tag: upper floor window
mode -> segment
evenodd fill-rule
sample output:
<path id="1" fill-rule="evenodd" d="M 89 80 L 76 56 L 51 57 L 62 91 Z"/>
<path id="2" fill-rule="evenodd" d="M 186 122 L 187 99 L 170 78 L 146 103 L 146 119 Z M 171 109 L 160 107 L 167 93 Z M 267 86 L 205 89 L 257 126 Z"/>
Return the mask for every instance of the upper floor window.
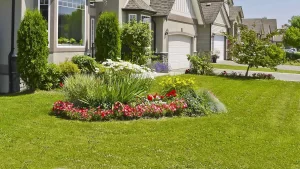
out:
<path id="1" fill-rule="evenodd" d="M 136 20 L 137 22 L 137 14 L 129 14 L 129 19 L 128 20 L 129 22 L 133 20 Z"/>
<path id="2" fill-rule="evenodd" d="M 86 4 L 85 0 L 57 0 L 59 1 L 58 6 L 58 45 L 61 46 L 84 46 L 85 39 L 86 17 L 85 12 Z"/>
<path id="3" fill-rule="evenodd" d="M 50 0 L 39 0 L 39 2 L 38 0 L 39 4 L 38 8 L 40 11 L 42 15 L 46 21 L 48 25 L 48 40 L 49 42 L 50 34 L 49 28 L 50 24 Z"/>

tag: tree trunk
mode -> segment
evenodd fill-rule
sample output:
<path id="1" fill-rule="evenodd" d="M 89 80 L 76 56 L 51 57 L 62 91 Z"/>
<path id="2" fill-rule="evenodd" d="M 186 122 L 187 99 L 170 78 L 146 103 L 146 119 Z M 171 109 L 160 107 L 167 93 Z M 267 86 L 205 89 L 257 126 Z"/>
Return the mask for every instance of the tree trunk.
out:
<path id="1" fill-rule="evenodd" d="M 248 77 L 249 69 L 250 69 L 250 65 L 249 65 L 246 72 L 245 77 Z"/>

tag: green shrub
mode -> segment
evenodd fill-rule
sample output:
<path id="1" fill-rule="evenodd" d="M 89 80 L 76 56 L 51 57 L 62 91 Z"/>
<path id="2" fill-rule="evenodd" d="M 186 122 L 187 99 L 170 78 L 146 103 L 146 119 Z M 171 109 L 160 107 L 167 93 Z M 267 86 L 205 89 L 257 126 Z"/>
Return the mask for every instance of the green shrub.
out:
<path id="1" fill-rule="evenodd" d="M 126 75 L 120 75 L 119 73 L 109 72 L 110 73 L 105 73 L 100 76 L 80 74 L 75 75 L 70 77 L 65 80 L 64 88 L 63 88 L 65 95 L 66 99 L 71 102 L 78 106 L 82 106 L 95 107 L 101 106 L 103 108 L 111 108 L 114 103 L 119 102 L 126 104 L 134 100 L 138 97 L 142 97 L 148 92 L 150 87 L 152 83 L 152 79 L 140 78 L 138 76 Z"/>
<path id="2" fill-rule="evenodd" d="M 102 14 L 101 15 L 97 24 L 96 37 L 95 41 L 96 53 L 96 57 L 97 61 L 105 61 L 106 59 L 110 59 L 115 60 L 121 56 L 121 48 L 120 31 L 118 19 L 115 13 L 111 12 L 106 12 Z"/>
<path id="3" fill-rule="evenodd" d="M 39 88 L 43 90 L 50 90 L 59 87 L 60 81 L 61 83 L 62 74 L 59 66 L 55 64 L 48 64 L 47 67 L 47 73 L 45 75 Z"/>
<path id="4" fill-rule="evenodd" d="M 47 65 L 48 61 L 47 61 L 49 53 L 48 46 L 48 39 L 47 24 L 40 12 L 37 10 L 31 11 L 27 10 L 18 30 L 18 37 L 17 41 L 18 53 L 17 62 L 18 72 L 20 73 L 20 77 L 31 90 L 38 88 L 41 84 L 41 82 L 46 73 L 47 69 Z"/>
<path id="5" fill-rule="evenodd" d="M 206 101 L 208 105 L 211 112 L 214 113 L 226 113 L 227 111 L 226 107 L 212 92 L 205 90 L 204 89 L 201 93 L 204 98 Z"/>
<path id="6" fill-rule="evenodd" d="M 185 114 L 188 116 L 198 116 L 207 115 L 211 113 L 211 111 L 208 102 L 205 97 L 204 97 L 202 93 L 196 92 L 195 91 L 191 89 L 191 90 L 186 91 L 182 96 L 185 101 L 186 101 L 187 105 L 188 105 L 186 111 L 185 109 Z"/>
<path id="7" fill-rule="evenodd" d="M 211 63 L 211 57 L 210 53 L 204 52 L 203 53 L 199 53 L 194 55 L 188 55 L 188 59 L 190 62 L 192 66 L 192 67 L 189 72 L 189 73 L 196 74 L 205 75 L 209 75 L 213 74 L 213 67 Z"/>
<path id="8" fill-rule="evenodd" d="M 190 79 L 183 78 L 179 76 L 165 76 L 165 77 L 159 84 L 163 89 L 162 88 L 162 93 L 167 93 L 171 91 L 172 90 L 176 90 L 178 94 L 183 94 L 187 91 L 192 89 L 195 83 L 194 79 L 192 78 L 188 78 Z"/>
<path id="9" fill-rule="evenodd" d="M 151 45 L 152 37 L 152 32 L 150 28 L 148 23 L 138 22 L 134 20 L 129 23 L 123 25 L 122 30 L 121 38 L 122 44 L 122 60 L 129 61 L 136 64 L 142 65 L 146 64 L 149 58 L 150 58 L 150 54 L 147 49 Z"/>
<path id="10" fill-rule="evenodd" d="M 103 65 L 98 63 L 96 64 L 97 74 L 102 74 L 106 72 L 107 70 L 107 68 Z"/>
<path id="11" fill-rule="evenodd" d="M 288 61 L 292 61 L 300 59 L 300 53 L 299 52 L 293 53 L 289 53 L 288 51 L 286 54 L 286 58 Z"/>
<path id="12" fill-rule="evenodd" d="M 72 58 L 72 62 L 78 65 L 78 67 L 81 71 L 82 73 L 86 73 L 90 74 L 91 73 L 95 73 L 97 62 L 92 58 L 88 56 L 83 56 L 77 55 Z"/>
<path id="13" fill-rule="evenodd" d="M 74 63 L 70 61 L 65 61 L 67 62 L 60 63 L 59 66 L 61 70 L 63 77 L 66 77 L 74 75 L 80 73 L 80 71 L 77 65 Z"/>

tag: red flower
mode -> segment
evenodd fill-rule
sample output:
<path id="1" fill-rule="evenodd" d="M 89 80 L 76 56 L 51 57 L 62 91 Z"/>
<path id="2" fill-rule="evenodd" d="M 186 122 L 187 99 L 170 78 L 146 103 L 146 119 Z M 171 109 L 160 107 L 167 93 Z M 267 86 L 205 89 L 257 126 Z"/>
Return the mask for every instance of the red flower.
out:
<path id="1" fill-rule="evenodd" d="M 64 85 L 61 81 L 60 84 L 59 84 L 61 88 L 65 86 Z"/>
<path id="2" fill-rule="evenodd" d="M 170 92 L 165 95 L 168 97 L 176 97 L 177 95 L 176 90 L 171 90 Z"/>
<path id="3" fill-rule="evenodd" d="M 148 95 L 147 97 L 149 101 L 151 101 L 155 98 L 151 95 Z"/>

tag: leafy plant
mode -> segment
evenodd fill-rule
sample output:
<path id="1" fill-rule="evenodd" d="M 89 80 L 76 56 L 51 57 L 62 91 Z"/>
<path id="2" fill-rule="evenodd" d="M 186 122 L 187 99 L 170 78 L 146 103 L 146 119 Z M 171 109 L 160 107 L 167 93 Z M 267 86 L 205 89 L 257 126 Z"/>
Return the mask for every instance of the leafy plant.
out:
<path id="1" fill-rule="evenodd" d="M 290 25 L 284 32 L 284 36 L 283 41 L 286 46 L 290 46 L 298 48 L 300 48 L 300 16 L 293 16 L 289 21 Z"/>
<path id="2" fill-rule="evenodd" d="M 105 13 L 101 14 L 97 25 L 96 34 L 95 44 L 96 50 L 96 57 L 97 61 L 104 61 L 107 59 L 117 60 L 117 58 L 120 58 L 121 54 L 121 48 L 120 31 L 118 19 L 115 13 L 111 12 L 103 12 Z"/>
<path id="3" fill-rule="evenodd" d="M 76 42 L 77 41 L 73 38 L 72 38 L 69 40 L 70 44 L 75 44 Z"/>
<path id="4" fill-rule="evenodd" d="M 96 107 L 100 106 L 106 108 L 110 108 L 115 102 L 120 102 L 125 104 L 135 100 L 137 96 L 138 97 L 145 95 L 148 91 L 152 83 L 152 79 L 141 78 L 138 76 L 129 75 L 131 74 L 126 75 L 113 72 L 107 72 L 99 76 L 80 74 L 70 77 L 65 80 L 65 84 L 63 89 L 67 100 L 79 106 L 83 106 Z"/>
<path id="5" fill-rule="evenodd" d="M 48 64 L 47 67 L 47 72 L 44 77 L 45 78 L 41 81 L 41 85 L 39 87 L 40 89 L 45 90 L 50 90 L 56 88 L 58 88 L 61 81 L 62 75 L 61 71 L 59 66 L 55 64 Z"/>
<path id="6" fill-rule="evenodd" d="M 188 78 L 190 79 L 183 78 L 179 76 L 166 76 L 159 84 L 162 88 L 162 93 L 166 93 L 172 91 L 172 90 L 176 90 L 179 94 L 182 94 L 191 89 L 192 89 L 195 83 L 194 79 L 192 78 Z"/>
<path id="7" fill-rule="evenodd" d="M 58 43 L 61 44 L 65 44 L 69 42 L 69 40 L 68 39 L 64 37 L 60 37 L 58 40 Z"/>
<path id="8" fill-rule="evenodd" d="M 207 115 L 211 113 L 212 113 L 208 104 L 208 102 L 203 95 L 203 94 L 198 92 L 198 93 L 191 89 L 191 90 L 186 91 L 182 96 L 182 98 L 186 101 L 187 105 L 187 109 L 184 111 L 187 116 L 200 116 Z"/>
<path id="9" fill-rule="evenodd" d="M 90 74 L 91 73 L 95 73 L 96 69 L 95 70 L 97 63 L 94 58 L 92 58 L 88 56 L 81 55 L 77 55 L 72 58 L 72 62 L 78 65 L 78 67 L 81 71 L 82 73 L 86 73 Z"/>
<path id="10" fill-rule="evenodd" d="M 83 42 L 83 40 L 81 38 L 79 42 L 80 45 L 84 45 Z"/>
<path id="11" fill-rule="evenodd" d="M 44 77 L 47 72 L 47 61 L 49 53 L 48 46 L 48 41 L 47 24 L 40 12 L 38 10 L 30 11 L 32 10 L 27 10 L 18 30 L 18 37 L 17 41 L 18 53 L 17 62 L 18 72 L 20 73 L 20 77 L 31 90 L 34 90 L 40 86 L 42 81 Z"/>
<path id="12" fill-rule="evenodd" d="M 209 108 L 212 113 L 227 113 L 227 109 L 225 105 L 211 92 L 207 90 L 202 90 L 200 94 L 201 95 L 203 96 L 206 101 Z"/>
<path id="13" fill-rule="evenodd" d="M 194 74 L 206 75 L 210 75 L 213 74 L 213 67 L 211 63 L 211 57 L 210 53 L 206 52 L 201 52 L 203 53 L 200 53 L 192 55 L 188 55 L 188 59 L 192 65 L 190 71 L 189 69 L 189 73 Z"/>
<path id="14" fill-rule="evenodd" d="M 66 61 L 64 62 L 59 64 L 59 66 L 61 70 L 63 76 L 66 77 L 74 75 L 80 73 L 80 71 L 77 65 L 74 63 L 70 61 Z"/>
<path id="15" fill-rule="evenodd" d="M 122 59 L 137 64 L 142 65 L 146 64 L 149 57 L 148 57 L 150 53 L 147 50 L 148 47 L 150 47 L 152 38 L 152 32 L 150 28 L 148 23 L 138 22 L 134 20 L 129 23 L 123 25 L 121 37 L 123 50 L 122 53 Z"/>
<path id="16" fill-rule="evenodd" d="M 257 33 L 254 31 L 249 29 L 245 26 L 241 26 L 241 35 L 240 40 L 236 37 L 228 36 L 229 40 L 229 52 L 231 56 L 235 57 L 234 61 L 240 64 L 244 64 L 248 65 L 248 67 L 245 76 L 248 76 L 249 69 L 253 67 L 259 68 L 259 66 L 266 67 L 276 70 L 276 66 L 280 64 L 284 61 L 285 57 L 285 53 L 283 49 L 270 41 L 271 37 L 277 32 L 269 34 L 263 39 L 258 38 Z"/>

